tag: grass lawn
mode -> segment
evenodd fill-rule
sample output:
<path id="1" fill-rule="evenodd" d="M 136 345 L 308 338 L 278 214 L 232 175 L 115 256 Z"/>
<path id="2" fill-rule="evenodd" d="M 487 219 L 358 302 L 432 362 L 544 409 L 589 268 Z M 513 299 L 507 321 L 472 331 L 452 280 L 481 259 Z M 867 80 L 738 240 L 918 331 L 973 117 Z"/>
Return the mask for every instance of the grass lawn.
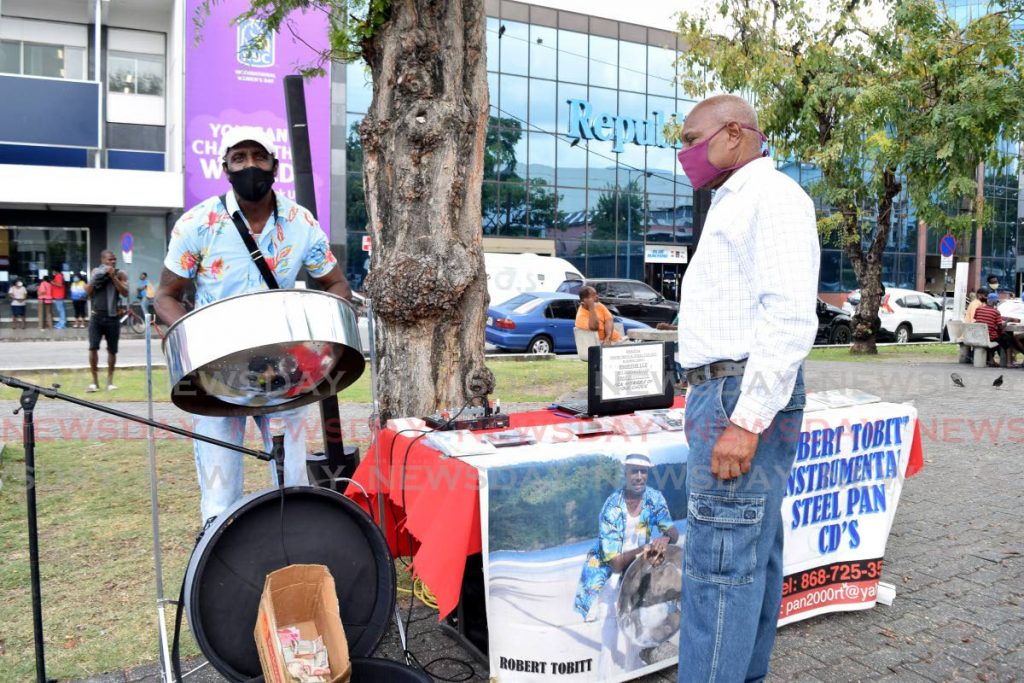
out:
<path id="1" fill-rule="evenodd" d="M 47 675 L 54 678 L 85 677 L 157 660 L 157 636 L 146 442 L 101 442 L 51 441 L 37 445 L 37 490 Z M 0 679 L 21 681 L 34 679 L 34 655 L 24 485 L 23 449 L 8 443 L 0 470 L 3 482 L 0 499 L 0 619 L 4 626 L 0 639 Z M 165 596 L 176 600 L 181 579 L 199 527 L 198 494 L 190 444 L 163 440 L 158 445 Z M 200 654 L 189 634 L 183 638 L 183 657 Z M 266 478 L 253 471 L 248 478 L 253 486 Z M 246 466 L 254 470 L 263 464 L 253 461 Z"/>
<path id="2" fill-rule="evenodd" d="M 935 344 L 929 345 L 886 346 L 878 348 L 878 355 L 851 354 L 847 348 L 817 348 L 812 350 L 807 359 L 813 361 L 878 362 L 919 361 L 938 361 L 957 357 L 959 350 L 958 344 Z"/>
<path id="3" fill-rule="evenodd" d="M 553 360 L 530 362 L 521 362 L 505 360 L 494 360 L 487 363 L 496 376 L 497 388 L 495 395 L 505 403 L 547 401 L 572 389 L 586 385 L 586 363 Z M 48 372 L 28 372 L 17 375 L 22 380 L 48 387 L 55 383 L 60 384 L 62 393 L 82 398 L 104 401 L 146 401 L 145 371 L 140 369 L 117 371 L 114 378 L 118 388 L 115 392 L 102 391 L 94 394 L 86 394 L 85 390 L 91 382 L 90 372 L 83 370 Z M 368 368 L 358 381 L 338 395 L 341 403 L 371 403 Z M 169 401 L 169 382 L 166 368 L 156 368 L 153 377 L 154 398 L 158 401 Z M 5 386 L 0 389 L 0 399 L 17 400 L 21 392 Z"/>

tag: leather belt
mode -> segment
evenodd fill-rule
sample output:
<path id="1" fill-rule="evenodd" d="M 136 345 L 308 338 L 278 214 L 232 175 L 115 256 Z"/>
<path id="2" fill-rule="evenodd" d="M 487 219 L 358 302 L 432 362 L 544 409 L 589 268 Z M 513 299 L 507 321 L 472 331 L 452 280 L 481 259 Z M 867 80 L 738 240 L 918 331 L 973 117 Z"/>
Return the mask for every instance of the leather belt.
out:
<path id="1" fill-rule="evenodd" d="M 747 361 L 745 359 L 740 361 L 727 360 L 715 362 L 694 368 L 685 370 L 685 377 L 690 387 L 695 387 L 708 381 L 715 379 L 733 376 L 741 376 L 744 374 Z"/>

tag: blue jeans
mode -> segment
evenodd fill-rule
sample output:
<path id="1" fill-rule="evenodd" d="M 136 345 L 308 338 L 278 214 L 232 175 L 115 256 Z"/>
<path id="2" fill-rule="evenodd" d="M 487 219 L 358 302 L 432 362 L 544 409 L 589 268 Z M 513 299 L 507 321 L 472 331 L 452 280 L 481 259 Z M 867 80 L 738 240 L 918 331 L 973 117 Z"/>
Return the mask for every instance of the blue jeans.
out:
<path id="1" fill-rule="evenodd" d="M 767 430 L 761 434 L 750 472 L 725 482 L 711 474 L 711 452 L 738 400 L 742 377 L 730 377 L 712 380 L 689 389 L 686 405 L 686 432 L 689 448 L 686 480 L 688 508 L 684 563 L 678 681 L 683 682 L 714 682 L 761 681 L 766 676 L 776 634 L 783 580 L 783 535 L 781 505 L 799 439 L 805 401 L 802 369 L 787 406 L 779 412 Z"/>
<path id="2" fill-rule="evenodd" d="M 58 317 L 57 321 L 53 324 L 55 329 L 64 329 L 66 326 L 66 315 L 64 303 L 64 300 L 60 299 L 55 299 L 53 302 L 53 308 Z"/>
<path id="3" fill-rule="evenodd" d="M 196 440 L 194 446 L 197 474 L 201 495 L 201 520 L 205 521 L 220 514 L 243 496 L 244 459 L 250 456 Z M 286 427 L 284 476 L 286 486 L 308 485 L 306 465 L 307 455 L 305 437 L 305 407 L 270 414 L 254 418 L 262 437 L 264 451 L 271 452 L 272 442 L 269 431 L 271 418 L 284 418 Z M 192 419 L 195 433 L 239 445 L 243 444 L 247 418 L 243 416 L 233 417 L 196 416 Z M 272 483 L 276 486 L 277 480 L 274 462 L 269 462 Z"/>

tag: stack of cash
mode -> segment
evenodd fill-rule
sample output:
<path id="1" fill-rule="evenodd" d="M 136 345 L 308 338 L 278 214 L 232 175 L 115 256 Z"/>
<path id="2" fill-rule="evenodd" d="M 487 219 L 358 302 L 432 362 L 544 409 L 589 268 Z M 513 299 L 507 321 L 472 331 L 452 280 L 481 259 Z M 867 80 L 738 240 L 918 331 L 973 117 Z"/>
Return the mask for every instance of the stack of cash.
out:
<path id="1" fill-rule="evenodd" d="M 300 683 L 326 683 L 330 680 L 331 676 L 327 651 L 320 636 L 313 640 L 302 639 L 299 631 L 295 626 L 277 629 L 277 635 L 281 644 L 287 670 L 294 680 Z"/>

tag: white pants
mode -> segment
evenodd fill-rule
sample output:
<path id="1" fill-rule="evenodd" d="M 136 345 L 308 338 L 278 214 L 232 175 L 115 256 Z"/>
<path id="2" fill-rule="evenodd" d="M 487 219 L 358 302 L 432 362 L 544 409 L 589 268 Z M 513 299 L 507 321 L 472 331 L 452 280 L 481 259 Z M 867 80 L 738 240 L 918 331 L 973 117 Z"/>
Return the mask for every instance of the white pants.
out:
<path id="1" fill-rule="evenodd" d="M 238 452 L 196 440 L 193 444 L 201 496 L 201 522 L 220 514 L 243 496 L 244 458 L 252 457 Z M 305 406 L 295 409 L 253 418 L 262 436 L 263 450 L 271 453 L 272 441 L 269 428 L 271 418 L 282 418 L 286 426 L 284 476 L 286 486 L 308 485 L 306 465 L 305 418 Z M 237 445 L 243 445 L 247 417 L 225 417 L 193 416 L 193 428 L 196 433 Z M 272 460 L 269 464 L 272 484 L 277 485 L 275 466 Z"/>

